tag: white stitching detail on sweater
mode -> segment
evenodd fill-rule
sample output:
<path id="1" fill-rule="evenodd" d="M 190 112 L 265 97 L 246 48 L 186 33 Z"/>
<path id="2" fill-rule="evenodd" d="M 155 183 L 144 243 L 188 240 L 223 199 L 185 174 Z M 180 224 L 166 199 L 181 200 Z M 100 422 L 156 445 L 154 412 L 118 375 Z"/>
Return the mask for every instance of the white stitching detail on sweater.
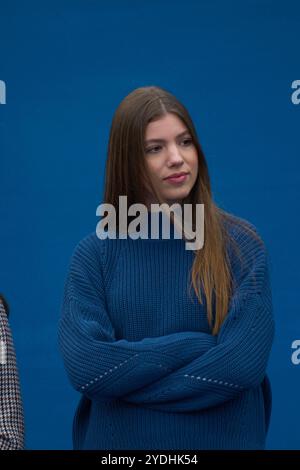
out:
<path id="1" fill-rule="evenodd" d="M 84 390 L 95 382 L 96 382 L 100 379 L 104 377 L 103 376 L 108 374 L 110 371 L 110 373 L 114 371 L 112 370 L 119 369 L 117 368 L 123 365 L 123 364 L 128 362 L 128 360 L 125 360 L 118 365 L 119 366 L 114 366 L 114 369 L 109 369 L 109 371 L 104 372 L 103 375 L 101 375 L 92 379 L 86 384 L 81 386 L 81 390 Z M 132 359 L 138 356 L 139 356 L 139 354 L 135 354 L 129 359 Z"/>
<path id="2" fill-rule="evenodd" d="M 223 382 L 223 381 L 210 378 L 198 376 L 195 377 L 194 375 L 185 374 L 184 377 L 197 378 L 195 379 L 209 382 L 213 382 L 218 384 L 227 386 L 241 389 L 241 391 L 244 387 L 236 384 L 225 382 Z"/>
<path id="3" fill-rule="evenodd" d="M 216 383 L 220 385 L 222 385 L 241 389 L 241 391 L 244 387 L 232 383 L 224 382 L 220 380 L 204 377 L 185 374 L 184 377 L 188 377 L 199 380 L 204 381 Z M 95 382 L 96 382 L 103 377 L 103 375 L 99 375 L 101 376 L 95 378 L 91 380 L 85 385 L 81 386 L 81 390 L 84 390 Z M 123 365 L 123 364 L 128 362 L 128 360 L 125 360 L 118 365 L 119 366 L 114 366 L 114 369 L 109 369 L 110 374 L 114 370 Z M 160 364 L 156 366 L 158 367 L 162 367 L 167 370 L 172 370 L 169 368 L 165 367 L 161 364 Z M 139 354 L 135 354 L 129 359 L 132 359 L 138 356 L 139 356 Z M 104 374 L 104 375 L 108 374 L 107 370 Z"/>

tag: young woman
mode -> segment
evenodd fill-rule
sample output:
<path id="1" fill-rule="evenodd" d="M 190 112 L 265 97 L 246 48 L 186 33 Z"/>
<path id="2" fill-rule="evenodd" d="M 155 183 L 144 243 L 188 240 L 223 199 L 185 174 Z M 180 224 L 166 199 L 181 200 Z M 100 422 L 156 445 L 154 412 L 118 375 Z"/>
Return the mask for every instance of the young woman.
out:
<path id="1" fill-rule="evenodd" d="M 74 420 L 73 429 L 74 449 L 264 449 L 271 409 L 271 390 L 266 371 L 274 334 L 274 325 L 267 250 L 254 226 L 245 220 L 221 210 L 213 201 L 207 164 L 188 110 L 172 94 L 156 86 L 137 88 L 122 101 L 115 113 L 110 134 L 106 172 L 104 203 L 112 204 L 119 216 L 119 196 L 126 195 L 128 207 L 136 203 L 143 203 L 151 213 L 152 203 L 192 205 L 194 215 L 198 204 L 204 204 L 204 246 L 197 250 L 187 250 L 184 238 L 163 237 L 160 229 L 158 238 L 100 237 L 95 232 L 87 236 L 75 247 L 66 282 L 59 331 L 60 348 L 71 383 L 82 395 Z"/>
<path id="2" fill-rule="evenodd" d="M 20 393 L 19 379 L 13 342 L 11 333 L 8 322 L 8 313 L 9 311 L 7 303 L 0 293 L 0 450 L 20 450 L 24 448 L 24 429 L 23 408 Z"/>

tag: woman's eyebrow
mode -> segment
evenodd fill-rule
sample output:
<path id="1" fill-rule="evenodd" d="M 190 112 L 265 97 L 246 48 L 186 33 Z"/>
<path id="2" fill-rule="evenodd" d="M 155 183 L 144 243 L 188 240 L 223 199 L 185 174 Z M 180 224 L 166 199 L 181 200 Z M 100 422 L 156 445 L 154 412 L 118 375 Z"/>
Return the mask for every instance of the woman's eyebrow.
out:
<path id="1" fill-rule="evenodd" d="M 147 144 L 153 142 L 165 143 L 166 141 L 163 139 L 150 139 L 146 141 L 145 140 L 145 144 Z M 187 130 L 184 131 L 176 136 L 176 138 L 179 138 L 187 134 L 189 134 L 191 133 Z"/>

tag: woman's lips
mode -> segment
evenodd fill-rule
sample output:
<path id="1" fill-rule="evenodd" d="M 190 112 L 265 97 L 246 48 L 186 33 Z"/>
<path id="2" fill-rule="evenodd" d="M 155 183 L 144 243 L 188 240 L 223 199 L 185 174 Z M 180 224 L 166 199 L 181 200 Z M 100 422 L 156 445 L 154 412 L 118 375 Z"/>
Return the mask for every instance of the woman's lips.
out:
<path id="1" fill-rule="evenodd" d="M 175 177 L 176 176 L 167 178 L 166 177 L 165 181 L 170 182 L 172 184 L 178 184 L 183 182 L 187 179 L 188 175 L 189 174 L 182 174 L 182 175 Z"/>

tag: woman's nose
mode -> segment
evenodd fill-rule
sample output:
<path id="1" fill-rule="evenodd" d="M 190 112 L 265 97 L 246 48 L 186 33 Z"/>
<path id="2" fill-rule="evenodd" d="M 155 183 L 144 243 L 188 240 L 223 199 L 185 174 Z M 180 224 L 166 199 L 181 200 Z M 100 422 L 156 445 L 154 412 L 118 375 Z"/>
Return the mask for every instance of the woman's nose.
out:
<path id="1" fill-rule="evenodd" d="M 167 163 L 169 166 L 178 165 L 182 164 L 184 160 L 181 154 L 180 150 L 176 145 L 174 146 L 168 150 L 167 159 Z"/>

